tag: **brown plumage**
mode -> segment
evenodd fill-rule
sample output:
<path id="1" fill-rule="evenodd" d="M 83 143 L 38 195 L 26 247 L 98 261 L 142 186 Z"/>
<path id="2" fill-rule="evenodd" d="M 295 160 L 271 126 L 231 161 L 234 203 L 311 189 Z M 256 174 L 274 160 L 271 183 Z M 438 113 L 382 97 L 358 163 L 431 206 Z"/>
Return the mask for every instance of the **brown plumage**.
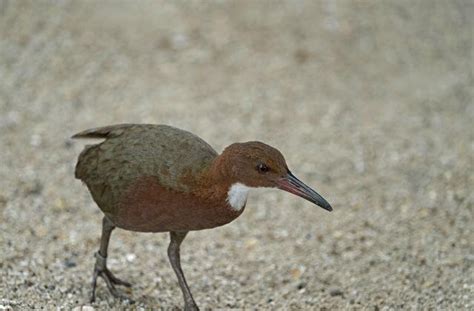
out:
<path id="1" fill-rule="evenodd" d="M 181 270 L 179 259 L 179 246 L 188 231 L 212 228 L 229 223 L 240 215 L 245 207 L 247 187 L 276 187 L 291 192 L 331 211 L 330 205 L 321 197 L 291 174 L 281 153 L 274 148 L 260 142 L 235 143 L 226 148 L 220 156 L 208 143 L 193 134 L 170 126 L 157 125 L 122 124 L 87 130 L 77 134 L 72 138 L 85 138 L 106 139 L 99 144 L 87 146 L 80 155 L 76 168 L 75 176 L 86 184 L 97 204 L 104 214 L 102 240 L 94 272 L 92 300 L 94 300 L 96 279 L 99 275 L 104 278 L 112 294 L 123 297 L 114 285 L 130 285 L 113 276 L 106 266 L 107 248 L 112 230 L 116 227 L 134 231 L 149 232 L 171 232 L 171 242 L 168 250 L 171 263 L 177 275 L 185 300 L 185 309 L 197 309 Z"/>

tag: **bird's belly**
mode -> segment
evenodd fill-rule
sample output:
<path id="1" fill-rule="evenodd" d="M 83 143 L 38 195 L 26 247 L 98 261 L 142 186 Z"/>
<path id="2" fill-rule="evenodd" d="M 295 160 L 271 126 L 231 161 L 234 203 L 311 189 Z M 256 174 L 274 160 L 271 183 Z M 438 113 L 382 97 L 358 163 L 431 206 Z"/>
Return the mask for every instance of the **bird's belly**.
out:
<path id="1" fill-rule="evenodd" d="M 105 213 L 118 227 L 128 230 L 146 232 L 184 231 L 199 230 L 221 226 L 230 222 L 239 216 L 243 212 L 231 209 L 224 200 L 206 200 L 191 194 L 178 192 L 162 187 L 154 177 L 143 177 L 133 183 L 121 197 L 117 207 L 112 213 Z"/>

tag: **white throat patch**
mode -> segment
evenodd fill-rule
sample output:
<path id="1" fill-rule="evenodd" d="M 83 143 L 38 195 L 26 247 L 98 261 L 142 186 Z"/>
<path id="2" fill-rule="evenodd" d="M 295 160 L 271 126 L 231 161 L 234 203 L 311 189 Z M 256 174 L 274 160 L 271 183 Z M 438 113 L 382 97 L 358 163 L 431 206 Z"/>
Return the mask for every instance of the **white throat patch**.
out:
<path id="1" fill-rule="evenodd" d="M 246 203 L 248 195 L 250 188 L 243 184 L 239 183 L 234 183 L 230 188 L 228 192 L 228 195 L 227 200 L 230 205 L 232 209 L 238 211 L 242 209 Z"/>

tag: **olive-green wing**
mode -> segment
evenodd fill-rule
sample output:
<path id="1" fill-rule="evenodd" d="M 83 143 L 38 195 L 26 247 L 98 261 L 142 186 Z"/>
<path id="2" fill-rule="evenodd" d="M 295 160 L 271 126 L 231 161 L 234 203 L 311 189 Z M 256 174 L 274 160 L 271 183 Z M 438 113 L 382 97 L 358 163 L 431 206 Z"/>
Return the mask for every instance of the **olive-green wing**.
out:
<path id="1" fill-rule="evenodd" d="M 95 200 L 103 210 L 115 205 L 118 199 L 128 186 L 138 178 L 144 176 L 155 176 L 161 185 L 176 191 L 189 192 L 193 182 L 193 177 L 199 176 L 200 172 L 207 169 L 217 155 L 216 151 L 203 140 L 189 132 L 165 125 L 133 124 L 120 124 L 87 130 L 73 136 L 73 138 L 99 138 L 106 139 L 102 143 L 86 147 L 79 157 L 76 167 L 76 178 L 80 179 L 85 182 L 91 191 Z"/>

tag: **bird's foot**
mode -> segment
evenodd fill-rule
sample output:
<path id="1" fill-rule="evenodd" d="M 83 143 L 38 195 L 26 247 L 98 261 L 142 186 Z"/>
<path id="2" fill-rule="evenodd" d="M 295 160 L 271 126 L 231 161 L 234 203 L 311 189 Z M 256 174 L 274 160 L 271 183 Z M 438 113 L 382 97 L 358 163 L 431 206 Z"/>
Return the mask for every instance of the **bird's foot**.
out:
<path id="1" fill-rule="evenodd" d="M 199 309 L 197 305 L 193 302 L 194 303 L 186 303 L 184 309 L 186 311 L 199 311 Z"/>
<path id="2" fill-rule="evenodd" d="M 103 278 L 106 283 L 107 287 L 110 292 L 114 297 L 122 299 L 127 300 L 133 304 L 134 301 L 120 292 L 114 285 L 120 285 L 128 287 L 131 287 L 131 284 L 116 277 L 108 269 L 106 265 L 106 257 L 101 256 L 98 252 L 95 254 L 96 260 L 93 277 L 92 284 L 92 289 L 91 300 L 90 298 L 91 303 L 95 301 L 95 294 L 97 279 L 99 277 Z"/>

